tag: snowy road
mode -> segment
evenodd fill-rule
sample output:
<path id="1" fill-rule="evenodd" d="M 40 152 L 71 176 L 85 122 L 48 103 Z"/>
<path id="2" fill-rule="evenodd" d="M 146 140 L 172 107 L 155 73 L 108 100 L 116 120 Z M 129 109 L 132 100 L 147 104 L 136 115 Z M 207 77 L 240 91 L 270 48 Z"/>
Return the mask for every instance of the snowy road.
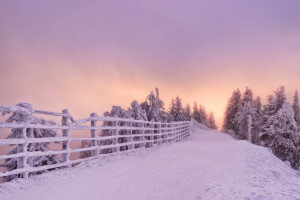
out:
<path id="1" fill-rule="evenodd" d="M 7 200 L 55 200 L 101 200 L 127 199 L 134 200 L 167 199 L 189 200 L 206 199 L 213 200 L 222 199 L 226 200 L 233 199 L 260 199 L 293 200 L 300 199 L 300 177 L 297 173 L 275 157 L 265 148 L 249 144 L 245 141 L 237 141 L 222 133 L 196 129 L 188 140 L 148 150 L 140 151 L 129 156 L 118 156 L 117 161 L 115 156 L 105 160 L 97 160 L 66 170 L 59 170 L 31 178 L 27 180 L 20 180 L 0 185 L 0 200 Z"/>

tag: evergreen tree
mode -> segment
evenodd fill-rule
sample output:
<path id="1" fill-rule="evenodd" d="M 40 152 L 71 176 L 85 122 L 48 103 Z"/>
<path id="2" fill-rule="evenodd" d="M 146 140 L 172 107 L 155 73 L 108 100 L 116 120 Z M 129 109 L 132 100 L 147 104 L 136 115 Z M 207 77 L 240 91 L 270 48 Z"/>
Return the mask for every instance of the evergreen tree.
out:
<path id="1" fill-rule="evenodd" d="M 216 125 L 214 116 L 213 112 L 210 112 L 208 120 L 208 127 L 212 129 L 217 129 L 217 125 Z"/>
<path id="2" fill-rule="evenodd" d="M 271 148 L 274 154 L 282 160 L 285 161 L 289 161 L 294 168 L 297 162 L 295 156 L 297 155 L 296 138 L 296 123 L 294 117 L 294 112 L 290 104 L 286 100 L 285 89 L 283 86 L 275 91 L 275 96 L 270 95 L 268 98 L 268 104 L 264 106 L 263 115 L 263 125 L 262 130 L 260 134 L 260 144 L 267 147 Z"/>
<path id="3" fill-rule="evenodd" d="M 113 106 L 110 112 L 105 112 L 103 115 L 106 117 L 127 118 L 131 118 L 129 111 L 127 111 L 119 106 Z M 121 121 L 117 123 L 114 121 L 104 121 L 103 124 L 103 126 L 117 126 L 121 127 L 130 125 L 126 122 Z M 111 136 L 117 134 L 116 130 L 107 130 L 107 129 L 101 131 L 101 136 Z M 98 145 L 109 145 L 113 144 L 113 140 L 111 139 L 107 139 L 109 140 L 106 140 L 98 142 Z M 101 150 L 100 154 L 112 153 L 112 150 L 114 149 L 108 148 L 110 149 L 105 149 Z M 117 132 L 120 135 L 128 135 L 130 131 L 126 130 L 121 130 Z M 127 141 L 127 138 L 119 138 L 118 141 L 118 143 L 123 143 Z M 124 146 L 120 148 L 121 151 L 127 149 L 127 148 L 128 147 Z M 86 144 L 82 143 L 82 147 L 83 146 Z"/>
<path id="4" fill-rule="evenodd" d="M 237 111 L 235 121 L 237 122 L 238 130 L 237 135 L 242 139 L 252 139 L 253 123 L 254 119 L 257 117 L 256 114 L 256 109 L 254 103 L 252 90 L 247 87 Z"/>
<path id="5" fill-rule="evenodd" d="M 158 122 L 160 121 L 164 121 L 166 117 L 166 111 L 165 113 L 164 103 L 159 97 L 159 92 L 158 88 L 155 88 L 155 94 L 152 90 L 150 94 L 146 99 L 146 101 L 141 104 L 142 109 L 146 111 L 147 117 L 149 121 L 154 121 Z"/>
<path id="6" fill-rule="evenodd" d="M 141 106 L 140 106 L 136 100 L 134 100 L 133 102 L 132 100 L 131 106 L 128 110 L 128 114 L 132 119 L 137 120 L 147 121 L 147 116 L 145 110 L 143 110 Z M 133 135 L 138 134 L 143 134 L 143 130 L 132 130 L 132 133 Z M 142 123 L 133 123 L 132 126 L 135 127 L 140 127 L 140 128 L 144 127 Z M 142 146 L 142 144 L 135 144 L 134 148 L 138 148 Z M 132 139 L 142 139 L 142 137 L 135 137 Z"/>
<path id="7" fill-rule="evenodd" d="M 189 104 L 187 104 L 185 109 L 184 110 L 184 115 L 186 120 L 189 121 L 191 120 L 191 108 Z"/>
<path id="8" fill-rule="evenodd" d="M 183 121 L 185 120 L 185 116 L 184 116 L 182 104 L 181 100 L 178 95 L 175 99 L 176 100 L 172 102 L 173 105 L 171 107 L 170 113 L 172 116 L 173 117 L 174 121 Z"/>
<path id="9" fill-rule="evenodd" d="M 193 120 L 200 121 L 200 114 L 198 108 L 197 102 L 194 102 L 193 110 L 192 117 L 195 119 Z"/>
<path id="10" fill-rule="evenodd" d="M 37 118 L 33 116 L 33 109 L 31 105 L 27 103 L 18 103 L 17 106 L 25 108 L 32 113 L 30 116 L 26 116 L 17 112 L 12 112 L 12 115 L 5 122 L 11 122 L 22 123 L 26 122 L 31 124 L 50 125 L 55 125 L 55 122 L 49 120 L 45 120 L 41 118 Z M 31 167 L 36 167 L 40 166 L 56 164 L 61 162 L 57 156 L 58 155 L 49 155 L 45 156 L 28 157 L 27 164 Z M 57 137 L 60 135 L 53 129 L 43 129 L 33 128 L 33 130 L 27 129 L 26 134 L 28 138 L 40 138 Z M 46 142 L 42 143 L 29 143 L 27 151 L 31 152 L 39 151 L 41 152 L 48 151 L 50 142 Z M 11 159 L 6 159 L 4 163 L 0 165 L 0 167 L 6 167 L 8 171 L 10 171 L 18 168 L 18 163 L 22 162 L 22 158 L 9 158 Z M 12 132 L 8 136 L 6 139 L 15 138 L 22 138 L 23 132 L 23 128 L 11 128 Z M 17 145 L 17 147 L 12 150 L 8 153 L 9 155 L 18 153 L 22 153 L 22 145 Z M 22 176 L 20 173 L 15 175 L 5 177 L 5 181 L 9 181 Z M 2 115 L 9 114 L 9 112 L 6 112 Z M 30 174 L 36 174 L 35 172 Z M 38 172 L 41 173 L 43 172 Z"/>
<path id="11" fill-rule="evenodd" d="M 207 115 L 205 107 L 202 105 L 200 105 L 199 112 L 199 121 L 197 122 L 207 125 Z"/>
<path id="12" fill-rule="evenodd" d="M 254 118 L 250 120 L 252 120 L 252 138 L 252 142 L 256 144 L 260 143 L 259 142 L 259 138 L 258 136 L 262 126 L 262 108 L 261 99 L 259 95 L 254 101 L 254 103 L 255 115 L 251 117 Z"/>
<path id="13" fill-rule="evenodd" d="M 256 96 L 258 97 L 254 100 L 254 106 L 256 110 L 257 113 L 260 114 L 261 114 L 261 109 L 262 107 L 261 100 L 260 96 Z"/>
<path id="14" fill-rule="evenodd" d="M 298 128 L 300 125 L 300 113 L 299 100 L 298 91 L 296 90 L 295 92 L 294 99 L 292 107 L 295 115 L 294 118 Z"/>
<path id="15" fill-rule="evenodd" d="M 234 91 L 231 97 L 228 101 L 225 113 L 224 122 L 223 128 L 225 132 L 228 132 L 233 131 L 234 133 L 238 133 L 238 127 L 235 120 L 237 112 L 241 102 L 241 94 L 239 89 L 238 89 Z"/>
<path id="16" fill-rule="evenodd" d="M 172 118 L 172 121 L 174 121 L 175 109 L 175 101 L 172 97 L 172 99 L 169 109 L 169 113 Z"/>
<path id="17" fill-rule="evenodd" d="M 132 118 L 136 120 L 141 120 L 146 121 L 148 120 L 147 117 L 146 111 L 142 109 L 142 108 L 135 99 L 131 104 L 131 108 L 128 109 L 128 115 Z"/>

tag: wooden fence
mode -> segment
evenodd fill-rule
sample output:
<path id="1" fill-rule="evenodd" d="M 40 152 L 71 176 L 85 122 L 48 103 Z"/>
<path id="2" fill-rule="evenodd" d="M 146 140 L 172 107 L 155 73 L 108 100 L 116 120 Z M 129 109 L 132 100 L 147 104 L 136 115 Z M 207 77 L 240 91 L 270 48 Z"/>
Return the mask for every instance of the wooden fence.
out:
<path id="1" fill-rule="evenodd" d="M 110 117 L 103 117 L 93 113 L 87 118 L 78 120 L 74 120 L 66 109 L 59 113 L 50 112 L 30 109 L 18 106 L 0 106 L 0 112 L 9 113 L 15 113 L 21 115 L 24 120 L 21 122 L 0 122 L 0 129 L 6 128 L 11 129 L 17 129 L 22 130 L 22 134 L 21 138 L 9 139 L 0 139 L 0 145 L 16 145 L 19 153 L 7 155 L 0 155 L 0 160 L 7 159 L 18 158 L 17 169 L 10 171 L 0 172 L 0 177 L 4 177 L 19 174 L 20 177 L 27 178 L 30 173 L 37 172 L 62 167 L 70 167 L 75 164 L 88 160 L 93 159 L 103 154 L 116 153 L 120 151 L 126 151 L 141 148 L 148 148 L 167 143 L 179 141 L 189 136 L 191 123 L 190 121 L 176 122 L 168 123 L 144 121 L 138 120 Z M 33 167 L 28 165 L 28 158 L 49 155 L 62 155 L 62 161 L 56 164 Z M 38 151 L 28 152 L 28 145 L 32 143 L 44 143 L 46 142 L 59 142 L 62 146 L 61 150 Z M 49 129 L 59 131 L 60 129 L 62 133 L 60 137 L 37 138 L 27 137 L 28 133 L 35 129 Z M 53 116 L 61 118 L 61 125 L 55 124 L 51 125 L 35 124 L 30 122 L 35 114 Z M 88 141 L 90 146 L 82 148 L 71 149 L 69 144 L 73 141 Z M 72 135 L 72 130 L 88 130 L 90 133 L 90 137 L 85 137 L 79 138 Z M 89 157 L 70 160 L 70 154 L 77 152 L 88 152 Z"/>

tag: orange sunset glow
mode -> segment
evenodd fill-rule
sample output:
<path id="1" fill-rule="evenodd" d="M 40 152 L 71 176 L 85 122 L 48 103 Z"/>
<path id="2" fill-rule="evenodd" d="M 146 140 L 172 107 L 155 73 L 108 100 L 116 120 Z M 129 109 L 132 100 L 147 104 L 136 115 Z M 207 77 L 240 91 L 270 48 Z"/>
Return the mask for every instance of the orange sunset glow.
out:
<path id="1" fill-rule="evenodd" d="M 30 102 L 37 109 L 60 111 L 66 107 L 77 118 L 82 118 L 94 111 L 101 115 L 115 104 L 127 108 L 134 99 L 141 103 L 155 86 L 160 89 L 161 96 L 167 110 L 172 98 L 177 95 L 181 96 L 184 106 L 187 102 L 192 106 L 194 101 L 205 106 L 208 113 L 213 110 L 218 126 L 222 126 L 224 110 L 228 99 L 235 88 L 243 90 L 247 86 L 253 89 L 255 95 L 260 95 L 264 103 L 267 96 L 280 85 L 286 85 L 288 98 L 291 99 L 294 92 L 300 85 L 299 77 L 300 71 L 300 31 L 299 12 L 292 3 L 283 4 L 278 0 L 269 5 L 255 1 L 244 3 L 236 1 L 230 5 L 226 2 L 202 2 L 192 1 L 184 3 L 169 1 L 164 3 L 140 1 L 122 2 L 111 2 L 93 1 L 93 4 L 85 4 L 81 1 L 63 2 L 44 2 L 34 1 L 24 2 L 2 1 L 0 8 L 0 23 L 1 27 L 0 44 L 0 74 L 1 105 L 14 105 L 19 102 Z M 208 8 L 215 11 L 208 13 Z"/>

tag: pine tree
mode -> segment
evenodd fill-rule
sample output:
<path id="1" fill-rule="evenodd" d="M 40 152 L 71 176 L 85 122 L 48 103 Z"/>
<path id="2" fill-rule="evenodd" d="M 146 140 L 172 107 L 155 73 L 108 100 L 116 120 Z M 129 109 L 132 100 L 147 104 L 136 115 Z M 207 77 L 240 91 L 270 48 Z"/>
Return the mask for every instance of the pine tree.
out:
<path id="1" fill-rule="evenodd" d="M 158 88 L 155 88 L 155 95 L 153 91 L 152 90 L 150 94 L 146 99 L 146 101 L 141 104 L 142 109 L 146 111 L 148 120 L 151 121 L 159 122 L 160 121 L 164 121 L 165 119 L 166 114 L 164 106 L 164 102 L 159 98 L 159 92 Z"/>
<path id="2" fill-rule="evenodd" d="M 241 94 L 239 89 L 238 89 L 234 91 L 231 97 L 228 101 L 225 113 L 224 122 L 223 128 L 225 132 L 229 132 L 233 131 L 234 133 L 238 133 L 238 127 L 235 120 L 236 118 L 236 114 L 240 105 L 241 101 Z"/>
<path id="3" fill-rule="evenodd" d="M 172 118 L 172 121 L 174 121 L 175 109 L 175 101 L 172 97 L 172 99 L 169 109 L 169 113 Z"/>
<path id="4" fill-rule="evenodd" d="M 172 102 L 171 110 L 170 111 L 170 116 L 171 114 L 175 122 L 176 121 L 183 121 L 185 120 L 185 116 L 184 116 L 182 104 L 181 100 L 179 96 L 178 96 L 174 99 L 176 100 Z"/>
<path id="5" fill-rule="evenodd" d="M 131 104 L 131 108 L 128 109 L 128 115 L 132 118 L 136 120 L 140 120 L 147 121 L 147 116 L 146 111 L 142 109 L 142 108 L 135 99 Z"/>
<path id="6" fill-rule="evenodd" d="M 103 115 L 106 117 L 125 118 L 131 118 L 129 112 L 119 106 L 112 106 L 112 108 L 110 112 L 105 112 Z M 117 126 L 121 127 L 124 126 L 128 126 L 128 122 L 119 121 L 117 124 L 115 121 L 104 121 L 103 124 L 103 126 L 107 127 L 112 126 Z M 107 129 L 101 131 L 101 136 L 111 136 L 117 134 L 116 130 L 107 130 Z M 109 145 L 113 144 L 113 140 L 111 139 L 107 139 L 109 140 L 106 140 L 98 142 L 98 145 Z M 105 149 L 101 150 L 100 154 L 112 153 L 113 149 L 111 148 L 107 149 Z M 121 130 L 117 132 L 120 135 L 128 135 L 130 131 L 126 130 Z M 127 141 L 127 139 L 125 138 L 119 138 L 118 143 L 123 143 Z M 126 149 L 128 147 L 124 146 L 120 148 L 121 151 Z"/>
<path id="7" fill-rule="evenodd" d="M 135 99 L 133 102 L 132 100 L 131 106 L 128 110 L 128 114 L 132 119 L 137 120 L 147 121 L 147 118 L 146 111 L 142 109 L 142 108 Z M 133 135 L 138 134 L 143 134 L 143 130 L 132 130 L 132 133 Z M 141 128 L 145 126 L 141 123 L 132 123 L 132 126 L 135 127 L 139 127 Z M 138 148 L 142 146 L 142 144 L 135 144 L 134 148 Z M 136 137 L 132 138 L 135 140 L 139 139 L 140 140 L 143 138 L 141 137 Z"/>
<path id="8" fill-rule="evenodd" d="M 210 112 L 208 120 L 208 127 L 212 129 L 217 129 L 217 127 L 214 116 L 213 112 Z"/>
<path id="9" fill-rule="evenodd" d="M 235 121 L 237 122 L 238 130 L 237 135 L 242 139 L 246 139 L 250 140 L 252 135 L 253 122 L 256 117 L 256 109 L 254 105 L 253 94 L 252 90 L 247 87 L 237 111 Z"/>
<path id="10" fill-rule="evenodd" d="M 199 112 L 199 123 L 201 123 L 207 125 L 207 115 L 205 107 L 202 105 L 200 105 Z"/>
<path id="11" fill-rule="evenodd" d="M 193 120 L 200 121 L 200 116 L 198 108 L 197 102 L 194 102 L 193 109 L 192 117 L 195 119 Z"/>
<path id="12" fill-rule="evenodd" d="M 261 100 L 260 96 L 256 96 L 258 97 L 254 100 L 254 106 L 256 110 L 257 113 L 260 114 L 261 114 L 262 104 L 261 105 Z"/>
<path id="13" fill-rule="evenodd" d="M 27 103 L 20 103 L 15 106 L 23 107 L 32 113 L 29 117 L 24 115 L 17 112 L 13 112 L 11 116 L 5 122 L 11 122 L 22 123 L 26 122 L 31 124 L 50 125 L 55 125 L 55 122 L 49 120 L 45 120 L 41 118 L 37 118 L 33 116 L 33 109 L 31 105 Z M 46 155 L 48 156 L 43 156 L 29 157 L 27 163 L 31 167 L 36 167 L 40 166 L 56 164 L 61 162 L 57 155 Z M 26 132 L 27 137 L 30 138 L 58 137 L 60 135 L 53 129 L 41 129 L 33 128 L 33 130 L 27 129 Z M 29 143 L 27 151 L 32 152 L 39 151 L 43 152 L 49 150 L 49 141 L 44 143 Z M 8 171 L 10 171 L 18 168 L 18 163 L 22 162 L 21 158 L 13 158 L 9 159 L 6 159 L 4 163 L 0 165 L 0 167 L 6 167 Z M 11 132 L 6 139 L 15 138 L 22 138 L 22 128 L 13 128 Z M 12 150 L 8 153 L 9 155 L 18 153 L 22 153 L 21 148 L 22 150 L 22 145 L 17 145 L 17 147 Z M 9 181 L 16 178 L 20 177 L 23 175 L 18 174 L 14 175 L 5 177 L 5 181 Z M 2 115 L 9 114 L 9 112 L 6 112 Z M 32 175 L 37 173 L 31 173 Z M 43 172 L 38 172 L 41 173 Z"/>
<path id="14" fill-rule="evenodd" d="M 300 113 L 299 100 L 298 91 L 296 90 L 295 92 L 294 99 L 292 107 L 295 115 L 294 118 L 298 128 L 300 125 Z"/>
<path id="15" fill-rule="evenodd" d="M 184 110 L 185 119 L 188 121 L 192 120 L 191 119 L 191 108 L 189 104 L 187 104 L 185 109 Z"/>
<path id="16" fill-rule="evenodd" d="M 252 142 L 256 144 L 260 143 L 259 142 L 259 138 L 258 136 L 262 126 L 262 108 L 261 99 L 259 95 L 254 101 L 255 116 L 251 116 L 255 118 L 251 119 L 252 121 Z"/>
<path id="17" fill-rule="evenodd" d="M 275 91 L 275 96 L 270 95 L 268 98 L 268 104 L 264 106 L 263 115 L 263 125 L 262 130 L 260 134 L 260 144 L 267 147 L 271 148 L 274 154 L 282 160 L 285 161 L 289 161 L 293 167 L 295 167 L 296 161 L 295 156 L 297 152 L 296 141 L 296 123 L 294 117 L 294 112 L 290 104 L 286 100 L 285 89 L 283 86 Z"/>

